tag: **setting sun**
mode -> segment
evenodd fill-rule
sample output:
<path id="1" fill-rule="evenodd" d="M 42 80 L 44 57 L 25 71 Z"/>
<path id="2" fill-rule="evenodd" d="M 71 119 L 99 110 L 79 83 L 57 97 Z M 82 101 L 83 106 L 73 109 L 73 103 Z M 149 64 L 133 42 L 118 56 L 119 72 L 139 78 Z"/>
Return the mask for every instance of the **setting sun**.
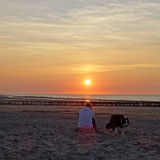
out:
<path id="1" fill-rule="evenodd" d="M 90 79 L 86 79 L 85 82 L 86 85 L 90 85 L 92 83 Z"/>

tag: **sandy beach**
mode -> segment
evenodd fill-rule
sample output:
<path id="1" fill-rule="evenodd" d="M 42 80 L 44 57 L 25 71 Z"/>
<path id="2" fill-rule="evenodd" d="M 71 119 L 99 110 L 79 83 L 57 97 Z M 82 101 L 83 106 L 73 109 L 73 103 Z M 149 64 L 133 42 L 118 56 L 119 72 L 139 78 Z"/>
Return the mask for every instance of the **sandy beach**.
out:
<path id="1" fill-rule="evenodd" d="M 147 108 L 143 107 L 140 108 L 136 107 L 105 107 L 101 106 L 93 107 L 96 114 L 96 119 L 99 132 L 96 134 L 80 135 L 76 130 L 78 116 L 78 112 L 81 106 L 8 106 L 0 105 L 0 160 L 72 160 L 133 160 L 137 159 L 144 160 L 159 160 L 160 158 L 160 108 L 148 107 Z M 118 135 L 114 137 L 109 133 L 105 131 L 105 126 L 113 113 L 118 113 L 126 115 L 130 119 L 130 124 L 125 132 L 125 137 Z"/>

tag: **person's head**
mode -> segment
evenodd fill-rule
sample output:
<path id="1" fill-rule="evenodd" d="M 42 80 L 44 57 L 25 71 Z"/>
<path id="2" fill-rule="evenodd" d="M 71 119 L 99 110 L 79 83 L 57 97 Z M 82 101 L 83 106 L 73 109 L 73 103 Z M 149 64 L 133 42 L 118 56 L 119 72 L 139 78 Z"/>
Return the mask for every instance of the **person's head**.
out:
<path id="1" fill-rule="evenodd" d="M 85 104 L 86 107 L 90 107 L 92 110 L 92 105 L 90 101 L 86 101 Z"/>

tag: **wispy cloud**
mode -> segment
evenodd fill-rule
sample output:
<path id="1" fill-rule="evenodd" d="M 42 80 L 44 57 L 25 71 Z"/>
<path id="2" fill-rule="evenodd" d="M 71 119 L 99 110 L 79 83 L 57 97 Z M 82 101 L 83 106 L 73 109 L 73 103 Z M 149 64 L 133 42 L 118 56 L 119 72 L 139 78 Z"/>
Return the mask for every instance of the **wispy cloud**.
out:
<path id="1" fill-rule="evenodd" d="M 78 0 L 67 0 L 69 1 L 61 0 L 57 0 L 53 1 L 49 0 L 46 1 L 42 0 L 35 1 L 27 0 L 29 1 L 18 0 L 10 1 L 12 0 L 0 1 L 1 7 L 0 15 L 1 19 L 0 33 L 1 37 L 1 41 L 5 41 L 5 39 L 9 36 L 13 37 L 15 41 L 17 40 L 17 43 L 22 42 L 40 43 L 41 46 L 41 42 L 45 43 L 52 42 L 53 44 L 58 43 L 80 47 L 84 46 L 93 47 L 102 47 L 106 46 L 110 47 L 119 46 L 125 44 L 133 44 L 136 42 L 141 43 L 154 44 L 156 45 L 160 43 L 160 20 L 160 13 L 159 9 L 160 7 L 160 3 L 158 0 L 152 1 L 141 0 L 141 1 L 136 0 L 136 1 L 125 0 L 121 1 L 115 0 L 112 1 L 108 0 L 96 1 L 86 0 L 85 2 Z M 7 39 L 6 43 L 9 41 Z"/>
<path id="2" fill-rule="evenodd" d="M 123 71 L 139 69 L 158 69 L 158 70 L 160 69 L 160 65 L 156 64 L 155 65 L 153 64 L 127 64 L 129 65 L 125 64 L 111 65 L 96 65 L 89 64 L 85 65 L 73 67 L 73 71 L 77 73 L 78 72 L 80 74 L 96 73 L 104 73 L 116 71 Z"/>
<path id="3" fill-rule="evenodd" d="M 103 1 L 95 0 L 88 0 L 84 1 L 78 0 L 54 0 L 56 1 L 48 0 L 27 0 L 29 1 L 21 0 L 6 0 L 4 1 L 0 1 L 0 42 L 1 50 L 5 53 L 7 48 L 16 48 L 16 52 L 25 53 L 25 50 L 29 48 L 26 52 L 32 54 L 36 52 L 48 54 L 58 54 L 69 53 L 72 55 L 79 52 L 83 61 L 85 60 L 85 55 L 91 52 L 92 56 L 89 57 L 96 57 L 97 61 L 92 59 L 93 64 L 84 66 L 76 65 L 72 62 L 73 72 L 77 72 L 82 73 L 95 71 L 96 72 L 117 70 L 118 68 L 122 69 L 140 67 L 156 67 L 158 63 L 155 59 L 156 65 L 149 64 L 143 65 L 139 65 L 139 60 L 133 60 L 138 62 L 128 65 L 127 62 L 130 62 L 126 55 L 132 54 L 132 49 L 136 50 L 140 50 L 140 46 L 144 48 L 141 54 L 145 53 L 148 47 L 159 50 L 160 38 L 160 2 L 157 0 L 152 1 L 142 0 L 141 1 L 137 0 L 133 1 L 129 0 L 101 0 Z M 106 59 L 102 58 L 98 58 L 98 54 L 105 55 Z M 123 57 L 123 65 L 121 65 L 121 60 L 120 56 Z M 125 53 L 121 56 L 121 52 L 125 50 Z M 120 53 L 119 48 L 124 48 Z M 152 55 L 157 55 L 155 51 Z M 78 59 L 74 61 L 78 64 Z M 66 70 L 70 70 L 65 65 Z M 117 65 L 115 65 L 115 61 L 117 61 Z M 148 61 L 150 59 L 144 58 Z"/>

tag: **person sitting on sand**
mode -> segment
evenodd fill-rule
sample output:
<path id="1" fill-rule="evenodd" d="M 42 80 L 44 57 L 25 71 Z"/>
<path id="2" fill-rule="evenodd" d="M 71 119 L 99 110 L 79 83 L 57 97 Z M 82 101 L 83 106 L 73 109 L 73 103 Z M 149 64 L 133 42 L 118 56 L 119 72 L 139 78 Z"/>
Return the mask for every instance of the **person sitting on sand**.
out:
<path id="1" fill-rule="evenodd" d="M 92 106 L 90 102 L 88 101 L 87 101 L 84 106 L 79 112 L 78 126 L 77 124 L 77 126 L 79 130 L 87 129 L 95 131 L 97 131 L 97 128 L 95 118 L 95 114 L 92 110 Z"/>

